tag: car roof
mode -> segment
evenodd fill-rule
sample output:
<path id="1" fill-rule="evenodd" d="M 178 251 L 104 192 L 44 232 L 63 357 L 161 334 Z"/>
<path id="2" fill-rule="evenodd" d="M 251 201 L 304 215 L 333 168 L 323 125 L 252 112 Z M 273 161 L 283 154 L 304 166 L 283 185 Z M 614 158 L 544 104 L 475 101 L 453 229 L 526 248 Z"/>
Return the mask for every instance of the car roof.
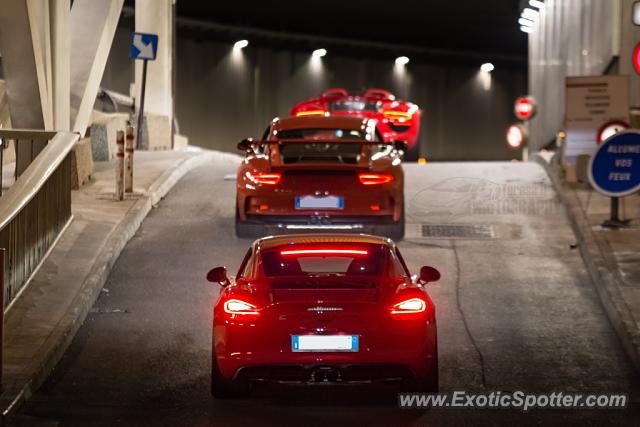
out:
<path id="1" fill-rule="evenodd" d="M 394 244 L 390 239 L 383 237 L 364 234 L 289 234 L 287 235 L 271 236 L 259 239 L 254 242 L 256 249 L 265 249 L 290 244 L 329 243 L 355 243 L 380 244 L 392 247 Z"/>
<path id="2" fill-rule="evenodd" d="M 272 130 L 279 131 L 291 129 L 320 129 L 324 128 L 333 129 L 346 129 L 363 130 L 367 128 L 367 122 L 371 119 L 347 116 L 302 116 L 298 117 L 276 118 L 272 123 Z"/>

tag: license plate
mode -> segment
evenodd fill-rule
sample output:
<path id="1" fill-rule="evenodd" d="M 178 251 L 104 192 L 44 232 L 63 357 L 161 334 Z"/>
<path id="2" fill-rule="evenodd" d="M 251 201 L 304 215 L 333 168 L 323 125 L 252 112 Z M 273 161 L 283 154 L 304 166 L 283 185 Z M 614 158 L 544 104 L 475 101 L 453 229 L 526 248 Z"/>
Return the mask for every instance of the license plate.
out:
<path id="1" fill-rule="evenodd" d="M 295 198 L 295 205 L 296 209 L 344 209 L 344 201 L 343 197 L 339 196 L 334 196 L 332 195 L 328 196 L 318 197 L 310 195 L 304 196 L 299 196 Z"/>
<path id="2" fill-rule="evenodd" d="M 294 335 L 292 338 L 292 352 L 359 352 L 359 336 L 355 335 Z"/>

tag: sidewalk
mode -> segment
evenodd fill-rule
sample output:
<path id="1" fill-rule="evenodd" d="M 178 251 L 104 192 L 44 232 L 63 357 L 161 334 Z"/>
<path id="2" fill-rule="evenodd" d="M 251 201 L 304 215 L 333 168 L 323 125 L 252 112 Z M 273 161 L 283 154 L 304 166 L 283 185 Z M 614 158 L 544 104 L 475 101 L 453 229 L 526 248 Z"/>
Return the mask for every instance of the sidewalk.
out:
<path id="1" fill-rule="evenodd" d="M 610 217 L 610 199 L 591 189 L 589 185 L 581 183 L 570 184 L 559 178 L 559 172 L 550 155 L 541 154 L 534 157 L 547 171 L 565 206 L 576 235 L 581 253 L 607 313 L 636 369 L 640 372 L 640 193 L 621 199 L 620 218 L 631 220 L 629 227 L 622 229 L 608 229 L 601 226 L 602 222 Z"/>
<path id="2" fill-rule="evenodd" d="M 73 220 L 25 289 L 9 307 L 5 315 L 4 360 L 3 390 L 0 401 L 3 418 L 11 413 L 41 385 L 65 351 L 99 294 L 118 256 L 153 206 L 162 198 L 185 173 L 215 156 L 226 156 L 227 154 L 204 151 L 161 151 L 155 152 L 136 152 L 134 163 L 134 192 L 123 201 L 115 201 L 114 196 L 115 167 L 113 162 L 96 163 L 91 183 L 72 193 Z"/>

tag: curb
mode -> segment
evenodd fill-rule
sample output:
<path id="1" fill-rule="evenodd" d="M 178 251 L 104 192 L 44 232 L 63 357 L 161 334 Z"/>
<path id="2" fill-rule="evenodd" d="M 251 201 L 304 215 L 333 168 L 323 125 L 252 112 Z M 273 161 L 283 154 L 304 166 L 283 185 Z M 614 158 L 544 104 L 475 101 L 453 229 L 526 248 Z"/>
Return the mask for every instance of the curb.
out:
<path id="1" fill-rule="evenodd" d="M 83 323 L 90 309 L 97 299 L 116 261 L 128 242 L 135 234 L 153 206 L 161 200 L 186 173 L 210 160 L 213 156 L 213 152 L 204 152 L 201 154 L 185 159 L 174 168 L 166 170 L 135 203 L 109 235 L 95 261 L 88 275 L 85 279 L 78 293 L 74 298 L 67 312 L 46 341 L 43 360 L 33 362 L 37 365 L 31 372 L 36 372 L 35 376 L 29 379 L 25 385 L 11 397 L 3 397 L 0 401 L 0 405 L 2 412 L 2 426 L 6 423 L 7 419 L 42 385 L 63 355 Z"/>
<path id="2" fill-rule="evenodd" d="M 539 155 L 534 154 L 531 159 L 541 165 L 549 177 L 555 190 L 564 206 L 570 223 L 576 237 L 580 252 L 592 282 L 604 307 L 605 311 L 636 371 L 640 373 L 640 332 L 631 311 L 620 290 L 623 280 L 610 254 L 607 250 L 608 244 L 593 233 L 591 227 L 582 211 L 576 195 L 567 189 L 554 170 L 552 165 Z"/>

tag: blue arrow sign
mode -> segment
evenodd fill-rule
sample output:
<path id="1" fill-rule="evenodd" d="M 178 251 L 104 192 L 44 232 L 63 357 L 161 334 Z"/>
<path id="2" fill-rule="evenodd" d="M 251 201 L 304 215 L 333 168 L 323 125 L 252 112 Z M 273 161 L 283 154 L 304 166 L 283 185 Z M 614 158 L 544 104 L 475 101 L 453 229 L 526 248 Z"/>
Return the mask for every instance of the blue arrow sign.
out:
<path id="1" fill-rule="evenodd" d="M 640 131 L 631 130 L 618 133 L 610 137 L 602 143 L 591 160 L 589 168 L 589 178 L 591 183 L 596 190 L 610 197 L 621 197 L 632 194 L 640 190 Z"/>
<path id="2" fill-rule="evenodd" d="M 131 37 L 130 58 L 144 60 L 155 60 L 157 51 L 159 37 L 155 34 L 151 34 L 134 32 Z"/>

